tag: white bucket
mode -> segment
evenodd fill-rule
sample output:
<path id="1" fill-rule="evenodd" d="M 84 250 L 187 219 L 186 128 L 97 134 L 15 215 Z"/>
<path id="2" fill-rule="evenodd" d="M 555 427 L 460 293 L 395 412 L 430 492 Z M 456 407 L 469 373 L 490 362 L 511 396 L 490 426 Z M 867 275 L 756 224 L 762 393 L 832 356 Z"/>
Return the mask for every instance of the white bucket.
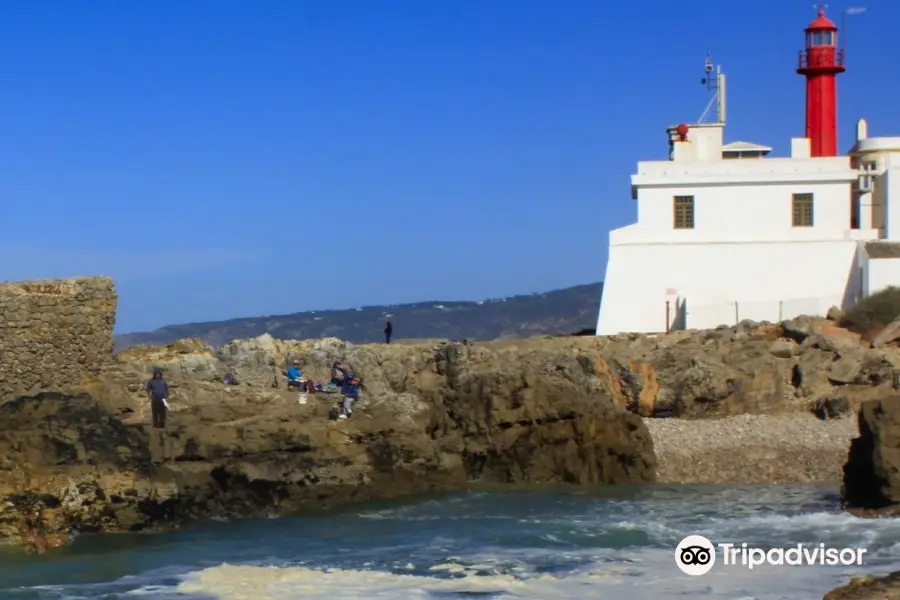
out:
<path id="1" fill-rule="evenodd" d="M 308 394 L 306 393 L 300 393 L 299 396 L 298 400 L 298 404 L 302 405 L 307 404 L 307 398 Z"/>

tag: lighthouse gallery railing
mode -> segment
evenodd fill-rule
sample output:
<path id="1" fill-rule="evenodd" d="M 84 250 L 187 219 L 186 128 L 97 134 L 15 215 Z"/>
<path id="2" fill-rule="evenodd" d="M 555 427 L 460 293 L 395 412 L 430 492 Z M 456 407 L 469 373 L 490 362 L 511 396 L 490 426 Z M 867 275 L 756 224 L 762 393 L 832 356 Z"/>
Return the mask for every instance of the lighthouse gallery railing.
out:
<path id="1" fill-rule="evenodd" d="M 844 67 L 844 50 L 842 49 L 837 50 L 833 61 L 828 61 L 816 60 L 810 61 L 811 48 L 798 51 L 798 69 L 814 68 L 820 66 L 835 66 Z"/>

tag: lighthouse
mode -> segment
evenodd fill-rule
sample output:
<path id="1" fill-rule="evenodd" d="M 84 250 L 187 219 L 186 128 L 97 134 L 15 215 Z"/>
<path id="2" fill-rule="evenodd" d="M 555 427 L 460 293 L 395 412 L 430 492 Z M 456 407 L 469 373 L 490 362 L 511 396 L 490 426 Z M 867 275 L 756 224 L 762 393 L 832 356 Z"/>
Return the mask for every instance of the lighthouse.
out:
<path id="1" fill-rule="evenodd" d="M 745 320 L 776 323 L 802 315 L 826 315 L 833 306 L 848 310 L 865 296 L 900 282 L 900 137 L 870 136 L 866 120 L 857 121 L 856 140 L 845 154 L 836 152 L 836 75 L 844 71 L 843 52 L 838 50 L 836 26 L 825 17 L 823 8 L 805 30 L 806 40 L 797 71 L 807 78 L 806 132 L 790 140 L 790 155 L 770 156 L 773 147 L 747 140 L 726 141 L 724 73 L 707 59 L 704 80 L 715 93 L 697 123 L 678 120 L 665 129 L 669 159 L 641 160 L 631 178 L 631 199 L 636 205 L 636 221 L 609 231 L 609 249 L 596 331 L 599 336 L 626 333 L 664 334 L 687 329 L 713 329 L 723 325 L 733 326 Z M 717 102 L 719 117 L 711 121 L 704 118 Z"/>
<path id="2" fill-rule="evenodd" d="M 844 71 L 844 51 L 837 48 L 837 28 L 833 22 L 825 17 L 824 7 L 819 7 L 817 18 L 809 24 L 805 31 L 805 49 L 800 51 L 797 72 L 807 78 L 806 103 L 806 136 L 810 141 L 810 153 L 812 157 L 833 157 L 837 155 L 837 140 L 836 117 L 837 110 L 836 87 L 836 75 Z"/>

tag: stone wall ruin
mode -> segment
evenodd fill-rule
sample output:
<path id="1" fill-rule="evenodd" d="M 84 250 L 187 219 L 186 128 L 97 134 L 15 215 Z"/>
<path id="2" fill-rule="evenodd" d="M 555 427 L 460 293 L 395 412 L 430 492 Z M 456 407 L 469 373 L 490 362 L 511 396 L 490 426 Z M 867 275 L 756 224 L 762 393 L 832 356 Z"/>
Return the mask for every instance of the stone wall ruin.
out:
<path id="1" fill-rule="evenodd" d="M 98 375 L 112 357 L 117 295 L 112 279 L 105 277 L 83 277 L 79 278 L 0 283 L 0 401 L 11 396 L 81 384 L 85 379 Z"/>

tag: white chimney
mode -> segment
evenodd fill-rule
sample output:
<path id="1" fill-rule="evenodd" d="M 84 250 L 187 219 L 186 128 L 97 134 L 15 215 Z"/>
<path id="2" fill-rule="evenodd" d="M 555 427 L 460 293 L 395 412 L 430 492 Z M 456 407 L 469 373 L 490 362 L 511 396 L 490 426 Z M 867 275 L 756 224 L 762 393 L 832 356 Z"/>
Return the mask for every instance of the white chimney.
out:
<path id="1" fill-rule="evenodd" d="M 860 118 L 857 123 L 856 132 L 856 142 L 867 139 L 868 131 L 868 125 L 866 119 Z"/>
<path id="2" fill-rule="evenodd" d="M 791 138 L 791 158 L 811 158 L 811 153 L 810 138 Z"/>

